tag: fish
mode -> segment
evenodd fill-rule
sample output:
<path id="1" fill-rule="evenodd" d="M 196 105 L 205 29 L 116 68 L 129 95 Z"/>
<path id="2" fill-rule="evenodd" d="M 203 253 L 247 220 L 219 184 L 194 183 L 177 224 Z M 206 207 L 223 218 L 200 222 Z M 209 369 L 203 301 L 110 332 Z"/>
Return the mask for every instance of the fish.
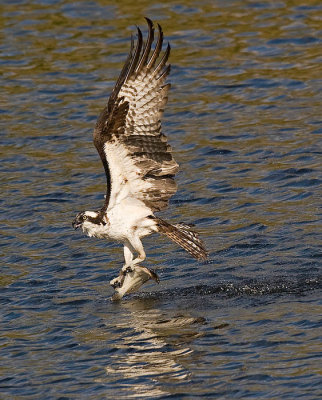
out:
<path id="1" fill-rule="evenodd" d="M 115 292 L 111 298 L 112 301 L 118 301 L 122 299 L 125 295 L 136 292 L 142 285 L 150 280 L 154 280 L 157 284 L 161 283 L 159 277 L 155 271 L 146 267 L 133 265 L 125 270 L 121 268 L 119 275 L 115 278 L 110 281 L 110 285 L 114 288 Z"/>

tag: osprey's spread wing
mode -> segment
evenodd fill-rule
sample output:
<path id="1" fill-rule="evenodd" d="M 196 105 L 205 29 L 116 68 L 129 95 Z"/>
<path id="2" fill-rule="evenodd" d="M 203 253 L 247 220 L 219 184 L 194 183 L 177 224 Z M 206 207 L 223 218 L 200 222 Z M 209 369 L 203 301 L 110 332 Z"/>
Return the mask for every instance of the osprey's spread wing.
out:
<path id="1" fill-rule="evenodd" d="M 149 32 L 145 44 L 139 27 L 137 41 L 135 47 L 132 38 L 131 50 L 107 104 L 98 119 L 94 132 L 94 143 L 102 160 L 107 178 L 107 191 L 105 204 L 103 209 L 107 210 L 127 197 L 137 198 L 145 203 L 153 211 L 157 211 L 166 207 L 169 199 L 176 191 L 176 185 L 173 178 L 178 169 L 178 165 L 171 155 L 171 147 L 167 144 L 167 140 L 161 131 L 161 119 L 167 100 L 167 96 L 170 85 L 164 83 L 171 67 L 167 63 L 170 51 L 169 44 L 161 56 L 163 33 L 161 28 L 158 24 L 158 36 L 154 49 L 150 50 L 154 39 L 154 28 L 152 22 L 147 18 Z"/>

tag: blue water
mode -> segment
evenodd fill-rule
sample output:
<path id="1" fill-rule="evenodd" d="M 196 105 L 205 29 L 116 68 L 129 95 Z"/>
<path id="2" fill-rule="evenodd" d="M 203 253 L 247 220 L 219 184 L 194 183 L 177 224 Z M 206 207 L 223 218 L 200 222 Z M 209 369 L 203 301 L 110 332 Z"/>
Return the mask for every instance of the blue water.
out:
<path id="1" fill-rule="evenodd" d="M 214 1 L 123 2 L 112 4 L 102 1 L 17 1 L 4 1 L 1 16 L 1 164 L 1 191 L 0 206 L 1 253 L 0 296 L 1 308 L 0 399 L 161 399 L 165 398 L 254 399 L 318 399 L 322 398 L 321 365 L 321 55 L 321 32 L 318 3 L 292 2 Z M 122 266 L 122 248 L 117 244 L 85 237 L 72 229 L 71 223 L 77 211 L 100 208 L 104 200 L 105 175 L 91 137 L 96 118 L 105 103 L 128 51 L 130 35 L 139 24 L 145 32 L 145 15 L 162 24 L 166 39 L 171 42 L 172 88 L 163 121 L 163 131 L 167 134 L 181 168 L 177 178 L 179 188 L 163 218 L 173 222 L 196 223 L 210 252 L 209 262 L 200 264 L 164 238 L 152 235 L 143 241 L 147 255 L 146 266 L 156 269 L 161 279 L 160 286 L 150 282 L 118 304 L 110 301 L 113 290 L 108 284 Z"/>

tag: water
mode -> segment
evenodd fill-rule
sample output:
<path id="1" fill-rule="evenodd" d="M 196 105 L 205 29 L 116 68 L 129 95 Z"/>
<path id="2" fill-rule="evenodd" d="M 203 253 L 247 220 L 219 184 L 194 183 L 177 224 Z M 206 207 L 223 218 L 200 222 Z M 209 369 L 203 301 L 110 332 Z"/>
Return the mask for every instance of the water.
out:
<path id="1" fill-rule="evenodd" d="M 1 366 L 0 399 L 212 398 L 225 399 L 321 399 L 321 303 L 320 299 L 321 227 L 321 24 L 319 2 L 192 1 L 159 3 L 154 1 L 127 2 L 36 0 L 32 1 L 2 1 L 1 24 L 1 201 Z M 117 274 L 122 262 L 122 249 L 115 244 L 84 237 L 71 229 L 71 222 L 78 210 L 98 208 L 102 203 L 105 186 L 103 170 L 91 140 L 91 133 L 98 114 L 107 98 L 128 51 L 130 34 L 136 24 L 144 27 L 144 14 L 160 22 L 172 46 L 172 87 L 163 125 L 181 168 L 178 178 L 179 189 L 163 217 L 170 221 L 194 223 L 198 226 L 210 251 L 210 263 L 200 265 L 168 240 L 154 236 L 144 241 L 148 257 L 145 265 L 157 269 L 162 284 L 149 284 L 120 303 L 112 303 L 109 299 L 113 292 L 108 281 Z"/>

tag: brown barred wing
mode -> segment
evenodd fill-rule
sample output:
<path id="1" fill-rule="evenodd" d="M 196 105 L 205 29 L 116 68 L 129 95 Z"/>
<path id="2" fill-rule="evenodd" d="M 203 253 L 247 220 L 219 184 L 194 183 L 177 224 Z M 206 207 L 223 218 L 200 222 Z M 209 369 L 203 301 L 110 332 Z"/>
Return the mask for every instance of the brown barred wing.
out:
<path id="1" fill-rule="evenodd" d="M 161 120 L 168 97 L 168 92 L 170 85 L 165 82 L 171 68 L 167 63 L 170 52 L 170 45 L 162 54 L 163 33 L 161 28 L 158 24 L 158 36 L 154 49 L 151 50 L 154 39 L 154 28 L 152 22 L 147 18 L 148 28 L 148 36 L 144 44 L 141 31 L 138 27 L 138 36 L 135 48 L 132 41 L 131 51 L 106 107 L 102 112 L 99 118 L 94 131 L 94 143 L 101 157 L 107 177 L 107 194 L 105 208 L 111 208 L 117 202 L 127 197 L 134 197 L 142 201 L 154 211 L 162 210 L 167 206 L 169 198 L 177 191 L 174 176 L 178 170 L 178 166 L 173 157 L 166 137 L 161 130 Z"/>

